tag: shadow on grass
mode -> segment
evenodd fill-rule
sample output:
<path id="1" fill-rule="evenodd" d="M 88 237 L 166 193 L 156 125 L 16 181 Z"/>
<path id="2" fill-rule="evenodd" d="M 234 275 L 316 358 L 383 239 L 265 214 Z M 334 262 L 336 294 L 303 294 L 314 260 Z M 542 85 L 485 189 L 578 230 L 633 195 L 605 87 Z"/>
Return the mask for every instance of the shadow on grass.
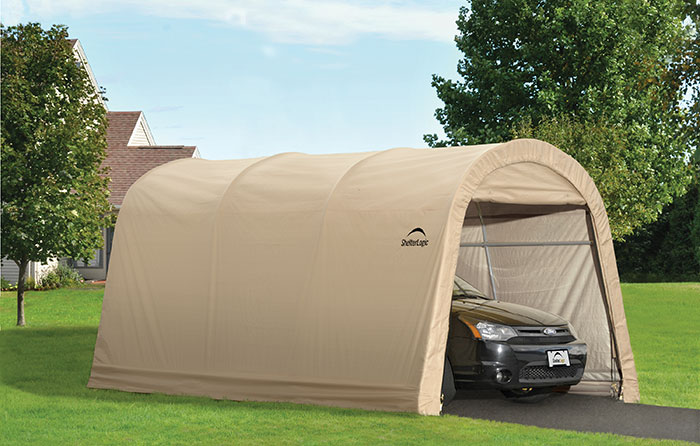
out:
<path id="1" fill-rule="evenodd" d="M 89 376 L 97 329 L 92 327 L 59 327 L 55 328 L 26 328 L 0 331 L 0 353 L 3 359 L 3 366 L 0 372 L 0 383 L 27 392 L 42 395 L 67 396 L 75 396 L 86 383 Z"/>
<path id="2" fill-rule="evenodd" d="M 159 404 L 183 404 L 222 409 L 236 410 L 243 406 L 248 410 L 273 411 L 279 410 L 292 411 L 312 411 L 323 412 L 337 416 L 365 417 L 372 416 L 370 411 L 287 403 L 217 400 L 205 397 L 167 395 L 158 393 L 146 394 L 87 388 L 87 384 L 90 374 L 97 329 L 92 327 L 68 327 L 62 328 L 13 329 L 0 331 L 0 356 L 2 363 L 0 370 L 0 385 L 7 386 L 25 392 L 40 396 L 81 398 L 97 401 Z M 406 413 L 392 413 L 399 417 L 411 417 L 417 415 Z"/>

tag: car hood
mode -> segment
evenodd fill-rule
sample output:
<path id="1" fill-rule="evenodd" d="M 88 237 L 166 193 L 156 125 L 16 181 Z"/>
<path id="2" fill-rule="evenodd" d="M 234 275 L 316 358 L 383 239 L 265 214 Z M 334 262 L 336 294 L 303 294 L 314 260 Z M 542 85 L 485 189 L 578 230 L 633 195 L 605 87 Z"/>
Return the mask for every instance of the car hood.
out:
<path id="1" fill-rule="evenodd" d="M 566 320 L 554 314 L 526 306 L 522 305 L 494 300 L 478 299 L 461 299 L 452 302 L 452 312 L 457 313 L 474 323 L 481 321 L 490 322 L 512 326 L 558 326 L 567 324 Z"/>

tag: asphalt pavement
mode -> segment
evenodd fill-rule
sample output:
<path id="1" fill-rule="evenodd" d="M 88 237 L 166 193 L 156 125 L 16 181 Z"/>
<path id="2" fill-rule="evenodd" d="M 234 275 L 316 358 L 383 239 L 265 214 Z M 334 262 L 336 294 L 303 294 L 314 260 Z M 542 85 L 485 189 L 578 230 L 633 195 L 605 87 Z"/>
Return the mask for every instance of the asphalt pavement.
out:
<path id="1" fill-rule="evenodd" d="M 529 404 L 512 402 L 496 391 L 473 391 L 459 390 L 455 399 L 444 409 L 444 413 L 458 416 L 522 424 L 549 428 L 591 432 L 604 432 L 637 437 L 682 440 L 700 443 L 700 410 L 625 403 L 605 397 L 564 394 L 554 394 L 542 401 Z"/>

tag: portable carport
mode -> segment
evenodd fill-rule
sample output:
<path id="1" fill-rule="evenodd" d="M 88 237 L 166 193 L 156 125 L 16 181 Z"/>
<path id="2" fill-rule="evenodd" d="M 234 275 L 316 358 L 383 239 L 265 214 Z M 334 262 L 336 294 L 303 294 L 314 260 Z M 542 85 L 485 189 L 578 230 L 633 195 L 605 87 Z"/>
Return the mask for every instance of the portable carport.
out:
<path id="1" fill-rule="evenodd" d="M 453 277 L 456 271 L 499 299 L 520 302 L 557 313 L 569 319 L 589 348 L 589 364 L 579 391 L 609 394 L 617 385 L 626 401 L 638 401 L 639 395 L 610 232 L 604 205 L 592 180 L 575 160 L 547 143 L 535 140 L 515 140 L 508 143 L 432 150 L 400 148 L 368 153 L 321 155 L 286 153 L 264 158 L 224 161 L 178 160 L 150 171 L 131 187 L 120 210 L 89 387 L 141 392 L 199 395 L 238 400 L 286 401 L 438 414 Z"/>

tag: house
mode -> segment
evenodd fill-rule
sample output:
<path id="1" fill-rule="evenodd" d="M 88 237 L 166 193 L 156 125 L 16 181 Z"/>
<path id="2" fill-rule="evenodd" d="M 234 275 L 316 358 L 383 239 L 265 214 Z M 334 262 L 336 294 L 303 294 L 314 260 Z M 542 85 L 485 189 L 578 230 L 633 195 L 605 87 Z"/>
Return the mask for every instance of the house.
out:
<path id="1" fill-rule="evenodd" d="M 145 173 L 155 167 L 177 159 L 186 158 L 200 158 L 199 152 L 196 146 L 169 145 L 157 145 L 142 111 L 107 111 L 108 124 L 107 135 L 107 156 L 102 165 L 110 168 L 110 202 L 114 207 L 114 212 L 118 213 L 119 209 L 129 187 Z M 86 262 L 81 260 L 67 259 L 62 260 L 74 267 L 88 280 L 102 280 L 106 278 L 109 262 L 113 232 L 112 228 L 103 230 L 104 246 L 96 250 L 93 259 Z M 96 91 L 99 91 L 99 86 L 78 39 L 70 39 L 76 63 L 85 68 Z M 30 262 L 27 275 L 38 281 L 58 263 L 58 259 L 48 259 L 44 262 Z M 19 270 L 14 261 L 2 257 L 0 275 L 11 283 L 17 283 Z M 99 97 L 99 101 L 107 110 L 107 104 Z"/>
<path id="2" fill-rule="evenodd" d="M 195 146 L 181 146 L 156 145 L 150 129 L 143 113 L 139 111 L 107 112 L 108 121 L 107 138 L 108 145 L 107 156 L 103 164 L 110 169 L 110 202 L 117 213 L 130 186 L 144 174 L 153 168 L 174 160 L 184 158 L 199 158 L 199 152 Z M 111 244 L 114 230 L 110 228 L 102 232 L 105 242 L 104 246 L 96 251 L 93 259 L 88 262 L 69 259 L 68 263 L 79 271 L 84 278 L 92 280 L 101 280 L 106 278 L 111 250 Z"/>

